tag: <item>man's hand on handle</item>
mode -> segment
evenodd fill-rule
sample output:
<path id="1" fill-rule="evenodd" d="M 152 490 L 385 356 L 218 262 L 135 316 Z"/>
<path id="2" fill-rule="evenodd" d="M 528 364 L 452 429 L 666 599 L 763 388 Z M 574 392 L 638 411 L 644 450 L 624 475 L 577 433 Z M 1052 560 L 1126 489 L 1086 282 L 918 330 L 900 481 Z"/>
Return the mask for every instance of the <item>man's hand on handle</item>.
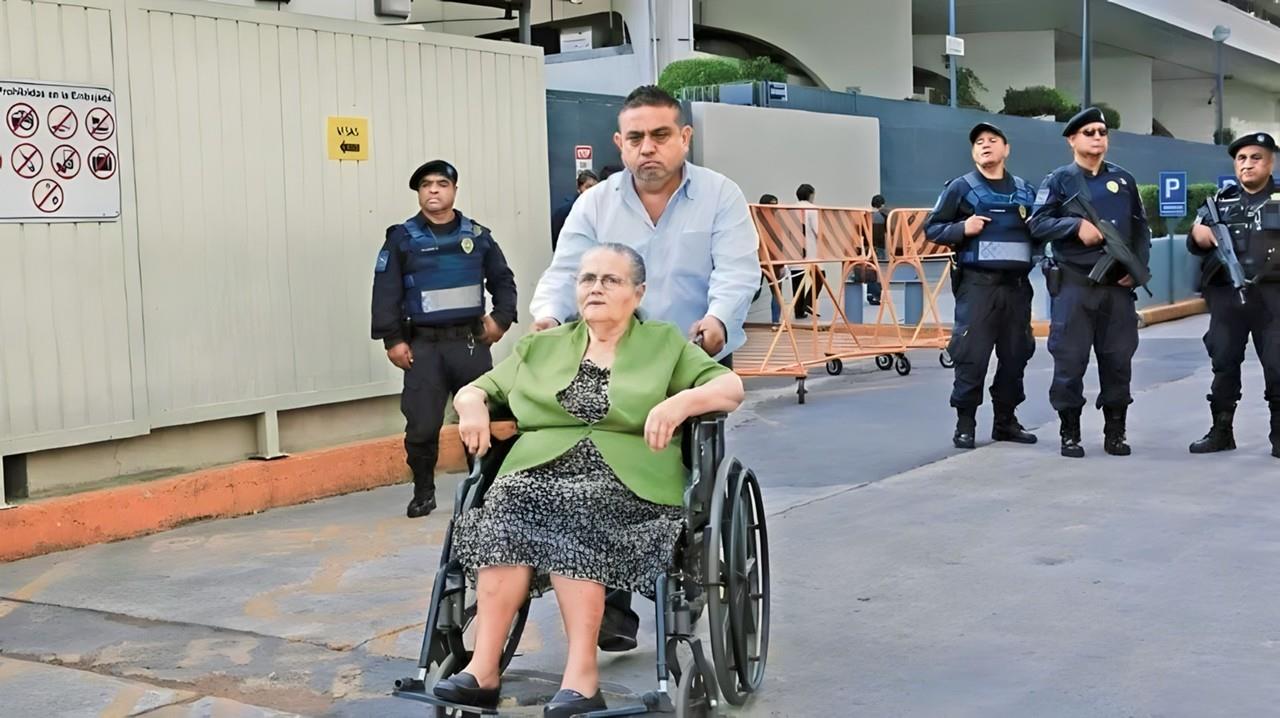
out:
<path id="1" fill-rule="evenodd" d="M 725 326 L 718 318 L 708 315 L 694 324 L 689 331 L 689 338 L 696 341 L 701 334 L 701 345 L 708 355 L 714 357 L 724 348 L 727 340 Z"/>
<path id="2" fill-rule="evenodd" d="M 408 342 L 401 342 L 387 350 L 388 359 L 397 367 L 405 371 L 410 369 L 414 361 L 412 351 Z"/>
<path id="3" fill-rule="evenodd" d="M 560 323 L 557 319 L 550 317 L 543 317 L 537 319 L 532 326 L 532 330 L 534 333 L 550 329 L 560 325 Z"/>

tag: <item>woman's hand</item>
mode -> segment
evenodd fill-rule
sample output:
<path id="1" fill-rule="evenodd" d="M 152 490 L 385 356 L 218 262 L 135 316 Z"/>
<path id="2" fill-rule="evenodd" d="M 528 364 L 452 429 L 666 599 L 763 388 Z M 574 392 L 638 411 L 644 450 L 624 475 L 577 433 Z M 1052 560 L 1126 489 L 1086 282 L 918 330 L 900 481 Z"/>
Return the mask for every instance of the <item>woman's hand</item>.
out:
<path id="1" fill-rule="evenodd" d="M 688 403 L 682 393 L 665 400 L 654 407 L 648 414 L 645 425 L 645 439 L 648 446 L 655 451 L 661 451 L 669 445 L 675 433 L 689 416 Z"/>
<path id="2" fill-rule="evenodd" d="M 489 411 L 484 399 L 484 392 L 473 387 L 464 387 L 455 398 L 454 405 L 459 417 L 459 434 L 466 450 L 472 455 L 478 457 L 486 454 L 491 444 Z"/>

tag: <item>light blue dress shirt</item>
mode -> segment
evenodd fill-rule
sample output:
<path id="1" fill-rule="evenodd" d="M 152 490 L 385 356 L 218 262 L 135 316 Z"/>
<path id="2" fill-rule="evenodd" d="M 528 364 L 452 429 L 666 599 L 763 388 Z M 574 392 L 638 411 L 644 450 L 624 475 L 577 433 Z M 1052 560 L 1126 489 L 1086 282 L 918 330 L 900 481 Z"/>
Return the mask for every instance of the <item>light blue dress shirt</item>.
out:
<path id="1" fill-rule="evenodd" d="M 563 227 L 552 263 L 540 279 L 530 307 L 533 318 L 553 317 L 562 322 L 576 313 L 575 278 L 583 253 L 599 243 L 620 243 L 635 248 L 645 260 L 648 286 L 641 308 L 644 317 L 673 323 L 686 332 L 708 313 L 722 321 L 727 331 L 726 345 L 717 359 L 735 350 L 746 341 L 743 326 L 753 296 L 760 283 L 758 237 L 742 191 L 733 181 L 714 171 L 685 162 L 683 179 L 655 226 L 650 219 L 634 187 L 631 171 L 617 172 L 579 197 Z"/>

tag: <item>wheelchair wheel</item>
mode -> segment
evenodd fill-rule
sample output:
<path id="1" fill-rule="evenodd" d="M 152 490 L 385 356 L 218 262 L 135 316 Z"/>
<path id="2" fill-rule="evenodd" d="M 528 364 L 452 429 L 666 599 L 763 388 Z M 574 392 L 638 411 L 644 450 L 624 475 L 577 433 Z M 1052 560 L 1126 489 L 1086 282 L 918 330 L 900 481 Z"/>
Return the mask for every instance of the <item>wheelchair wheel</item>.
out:
<path id="1" fill-rule="evenodd" d="M 705 678 L 696 663 L 691 662 L 682 673 L 677 684 L 673 702 L 677 718 L 708 718 L 713 715 L 714 708 L 713 699 L 708 693 Z"/>
<path id="2" fill-rule="evenodd" d="M 908 357 L 904 354 L 897 354 L 894 366 L 897 372 L 901 376 L 906 376 L 910 374 L 912 366 Z"/>
<path id="3" fill-rule="evenodd" d="M 946 369 L 950 369 L 954 368 L 955 364 L 954 360 L 948 351 L 944 349 L 939 353 L 939 362 L 942 367 Z"/>
<path id="4" fill-rule="evenodd" d="M 731 508 L 728 559 L 728 598 L 734 662 L 742 691 L 748 694 L 758 690 L 763 681 L 767 656 L 770 620 L 768 546 L 762 495 L 755 475 L 748 469 L 738 482 Z"/>
<path id="5" fill-rule="evenodd" d="M 875 359 L 875 363 L 878 369 L 882 371 L 887 371 L 893 367 L 893 355 L 878 355 Z"/>

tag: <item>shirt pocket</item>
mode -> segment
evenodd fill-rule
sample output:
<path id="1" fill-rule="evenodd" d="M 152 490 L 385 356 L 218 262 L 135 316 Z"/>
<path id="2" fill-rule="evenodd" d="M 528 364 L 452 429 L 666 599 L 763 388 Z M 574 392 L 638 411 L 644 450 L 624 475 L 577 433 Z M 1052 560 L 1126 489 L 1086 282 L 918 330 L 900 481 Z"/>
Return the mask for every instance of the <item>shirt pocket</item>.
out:
<path id="1" fill-rule="evenodd" d="M 673 269 L 678 274 L 698 276 L 705 278 L 709 277 L 713 264 L 712 259 L 712 235 L 711 231 L 693 230 L 687 230 L 680 233 L 679 238 L 679 245 L 674 253 L 677 257 Z"/>

